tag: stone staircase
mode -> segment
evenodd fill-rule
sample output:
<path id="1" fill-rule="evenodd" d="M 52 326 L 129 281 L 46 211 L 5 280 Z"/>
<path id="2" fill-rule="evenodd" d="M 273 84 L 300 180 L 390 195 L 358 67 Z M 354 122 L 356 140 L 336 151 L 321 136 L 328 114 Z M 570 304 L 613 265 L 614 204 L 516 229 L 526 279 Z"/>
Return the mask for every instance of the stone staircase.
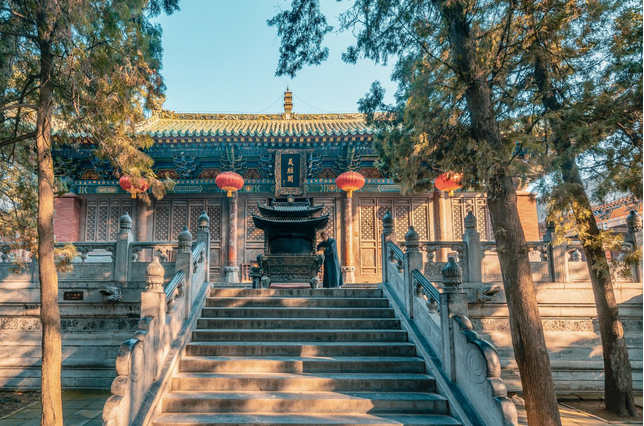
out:
<path id="1" fill-rule="evenodd" d="M 424 362 L 416 356 L 416 348 L 408 339 L 387 300 L 379 289 L 212 289 L 197 325 L 180 361 L 179 371 L 171 379 L 171 392 L 163 399 L 163 412 L 154 422 L 154 426 L 313 425 L 317 426 L 400 425 L 436 426 L 461 425 L 450 415 L 448 401 L 437 393 L 434 378 L 426 372 Z"/>

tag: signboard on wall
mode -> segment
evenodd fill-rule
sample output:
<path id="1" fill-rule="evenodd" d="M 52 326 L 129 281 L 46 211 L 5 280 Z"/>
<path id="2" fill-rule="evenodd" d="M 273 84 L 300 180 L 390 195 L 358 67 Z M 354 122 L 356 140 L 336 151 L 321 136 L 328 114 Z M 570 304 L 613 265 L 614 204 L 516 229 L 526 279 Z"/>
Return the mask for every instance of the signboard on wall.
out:
<path id="1" fill-rule="evenodd" d="M 275 196 L 286 195 L 306 195 L 305 185 L 305 181 L 307 173 L 306 162 L 306 153 L 299 150 L 282 150 L 276 152 L 275 178 L 276 179 L 275 192 Z"/>

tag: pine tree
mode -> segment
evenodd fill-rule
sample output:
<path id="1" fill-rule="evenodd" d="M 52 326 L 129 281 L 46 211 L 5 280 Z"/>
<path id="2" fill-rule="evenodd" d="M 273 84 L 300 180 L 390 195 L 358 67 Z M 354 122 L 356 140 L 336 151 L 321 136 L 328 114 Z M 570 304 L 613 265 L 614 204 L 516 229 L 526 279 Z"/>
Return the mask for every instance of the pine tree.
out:
<path id="1" fill-rule="evenodd" d="M 163 82 L 159 72 L 161 62 L 160 27 L 150 20 L 161 12 L 171 13 L 178 9 L 178 0 L 128 0 L 116 2 L 104 0 L 5 0 L 0 5 L 0 148 L 5 156 L 20 160 L 15 153 L 35 153 L 28 159 L 36 164 L 37 204 L 37 251 L 34 255 L 38 262 L 40 282 L 42 335 L 42 425 L 62 426 L 60 313 L 58 305 L 58 283 L 54 255 L 53 210 L 56 187 L 51 149 L 57 144 L 78 145 L 82 137 L 90 137 L 98 156 L 110 159 L 122 172 L 135 176 L 143 175 L 151 179 L 153 191 L 162 195 L 165 186 L 155 178 L 151 168 L 152 161 L 140 150 L 152 144 L 150 138 L 133 136 L 135 127 L 144 117 L 144 110 L 158 107 L 164 90 Z"/>
<path id="2" fill-rule="evenodd" d="M 392 57 L 398 58 L 394 75 L 399 84 L 397 105 L 388 108 L 382 105 L 382 89 L 377 83 L 361 102 L 361 107 L 380 129 L 375 139 L 383 167 L 407 190 L 431 189 L 433 178 L 443 171 L 462 173 L 465 182 L 474 187 L 485 185 L 509 311 L 512 340 L 524 392 L 529 423 L 537 425 L 561 425 L 548 356 L 529 263 L 527 246 L 518 213 L 516 189 L 513 178 L 522 172 L 531 172 L 518 160 L 517 141 L 530 140 L 529 130 L 534 124 L 529 119 L 521 121 L 527 107 L 522 99 L 516 100 L 515 92 L 522 90 L 520 83 L 514 81 L 517 37 L 513 23 L 516 8 L 513 2 L 491 1 L 414 0 L 384 1 L 355 0 L 352 7 L 341 16 L 342 27 L 356 33 L 356 43 L 342 57 L 352 63 L 362 57 L 385 62 Z M 268 22 L 275 25 L 282 40 L 277 74 L 293 75 L 305 64 L 316 64 L 328 54 L 320 45 L 324 34 L 330 30 L 316 0 L 293 0 L 291 10 L 282 12 Z M 310 32 L 322 36 L 302 41 Z M 375 115 L 377 109 L 391 113 Z"/>
<path id="3" fill-rule="evenodd" d="M 606 409 L 622 416 L 636 416 L 633 394 L 631 365 L 613 287 L 609 262 L 605 251 L 620 242 L 609 232 L 602 232 L 597 225 L 578 160 L 579 156 L 589 158 L 595 170 L 594 186 L 589 191 L 599 196 L 614 190 L 631 190 L 641 197 L 642 155 L 641 121 L 642 101 L 642 70 L 641 39 L 618 38 L 620 33 L 637 34 L 637 29 L 629 26 L 638 23 L 633 5 L 620 3 L 616 5 L 601 1 L 576 3 L 553 0 L 524 2 L 521 6 L 524 37 L 521 62 L 532 71 L 527 74 L 529 85 L 535 89 L 531 101 L 540 107 L 546 136 L 544 142 L 556 155 L 541 157 L 544 170 L 552 171 L 547 178 L 557 186 L 543 191 L 552 216 L 569 213 L 586 256 L 597 310 L 604 360 Z M 597 172 L 609 175 L 598 178 Z"/>

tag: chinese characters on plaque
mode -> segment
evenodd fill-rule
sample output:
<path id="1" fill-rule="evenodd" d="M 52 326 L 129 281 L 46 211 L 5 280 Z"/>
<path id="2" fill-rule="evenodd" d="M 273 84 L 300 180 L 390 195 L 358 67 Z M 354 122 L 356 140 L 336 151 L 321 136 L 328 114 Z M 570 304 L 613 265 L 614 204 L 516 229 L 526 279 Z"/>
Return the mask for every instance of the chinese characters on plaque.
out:
<path id="1" fill-rule="evenodd" d="M 304 186 L 306 174 L 305 159 L 305 155 L 300 151 L 285 150 L 276 152 L 276 165 L 275 169 L 276 185 L 276 195 L 304 195 L 305 191 Z"/>

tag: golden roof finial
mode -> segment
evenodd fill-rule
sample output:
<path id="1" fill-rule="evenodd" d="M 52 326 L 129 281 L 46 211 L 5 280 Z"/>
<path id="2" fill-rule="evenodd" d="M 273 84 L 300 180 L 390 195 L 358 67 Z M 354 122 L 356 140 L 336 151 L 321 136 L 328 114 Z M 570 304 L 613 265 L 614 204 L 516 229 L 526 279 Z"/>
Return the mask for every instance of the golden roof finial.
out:
<path id="1" fill-rule="evenodd" d="M 292 98 L 292 94 L 288 86 L 285 92 L 284 93 L 284 110 L 285 118 L 290 120 L 291 116 L 293 107 Z"/>

